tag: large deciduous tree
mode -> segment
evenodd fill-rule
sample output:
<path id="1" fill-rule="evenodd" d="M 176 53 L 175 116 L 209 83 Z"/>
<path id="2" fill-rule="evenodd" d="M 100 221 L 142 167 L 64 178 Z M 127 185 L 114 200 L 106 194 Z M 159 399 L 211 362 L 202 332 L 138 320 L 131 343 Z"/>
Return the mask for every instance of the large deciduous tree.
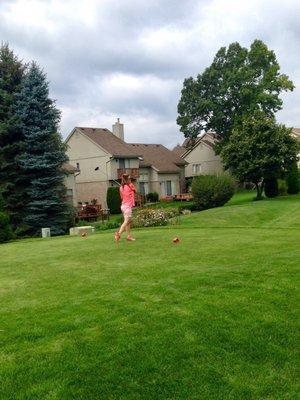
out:
<path id="1" fill-rule="evenodd" d="M 27 178 L 20 167 L 19 158 L 23 151 L 24 137 L 19 125 L 19 120 L 14 111 L 15 95 L 20 89 L 25 67 L 22 63 L 9 48 L 7 44 L 0 45 L 0 192 L 2 193 L 5 204 L 5 209 L 9 212 L 12 225 L 15 231 L 20 227 L 24 206 L 24 191 L 26 186 Z"/>
<path id="2" fill-rule="evenodd" d="M 56 107 L 54 101 L 49 98 L 49 89 L 45 73 L 33 62 L 29 67 L 23 81 L 22 88 L 16 102 L 16 112 L 21 122 L 21 129 L 25 139 L 24 153 L 21 159 L 22 169 L 31 179 L 27 194 L 26 214 L 24 220 L 27 225 L 29 234 L 40 234 L 41 227 L 50 227 L 53 234 L 62 234 L 66 230 L 68 218 L 68 208 L 64 198 L 65 193 L 63 164 L 67 161 L 66 149 L 58 132 L 58 126 L 60 119 L 60 112 Z"/>
<path id="3" fill-rule="evenodd" d="M 266 115 L 273 116 L 275 112 L 281 109 L 282 101 L 279 96 L 282 91 L 293 90 L 294 86 L 291 80 L 285 75 L 280 73 L 280 68 L 274 52 L 269 50 L 261 40 L 255 40 L 249 49 L 241 47 L 239 43 L 231 43 L 226 50 L 224 46 L 218 51 L 210 67 L 206 68 L 203 73 L 194 78 L 185 79 L 178 107 L 178 114 L 177 122 L 186 138 L 195 139 L 202 130 L 213 130 L 219 135 L 220 145 L 227 140 L 234 126 L 246 115 L 258 110 L 264 111 Z"/>
<path id="4" fill-rule="evenodd" d="M 284 125 L 277 125 L 274 117 L 267 117 L 264 112 L 257 111 L 251 116 L 247 116 L 242 119 L 237 127 L 233 129 L 230 136 L 230 140 L 223 144 L 220 154 L 222 158 L 224 167 L 229 170 L 242 182 L 251 182 L 255 184 L 257 191 L 257 199 L 261 199 L 264 188 L 264 180 L 272 178 L 276 178 L 289 169 L 296 159 L 297 149 L 297 142 L 291 135 L 291 129 L 287 129 Z"/>

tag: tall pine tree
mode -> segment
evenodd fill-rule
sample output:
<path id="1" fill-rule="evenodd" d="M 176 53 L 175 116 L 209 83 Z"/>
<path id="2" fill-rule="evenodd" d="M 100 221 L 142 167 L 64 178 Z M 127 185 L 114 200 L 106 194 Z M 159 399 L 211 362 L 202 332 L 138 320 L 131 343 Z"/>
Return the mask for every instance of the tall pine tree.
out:
<path id="1" fill-rule="evenodd" d="M 8 213 L 5 210 L 5 204 L 2 196 L 0 194 L 0 243 L 7 241 L 13 238 L 13 233 L 10 225 L 10 221 Z"/>
<path id="2" fill-rule="evenodd" d="M 23 151 L 24 139 L 23 133 L 20 128 L 18 118 L 14 112 L 15 94 L 19 91 L 24 72 L 24 66 L 9 48 L 7 44 L 0 45 L 0 188 L 5 204 L 5 208 L 10 215 L 10 220 L 15 231 L 20 230 L 24 206 L 24 192 L 28 179 L 20 167 L 19 158 Z"/>
<path id="3" fill-rule="evenodd" d="M 21 163 L 23 171 L 30 177 L 30 184 L 27 194 L 26 214 L 24 220 L 28 227 L 29 235 L 39 235 L 42 227 L 50 227 L 53 234 L 63 234 L 67 227 L 68 214 L 66 202 L 64 198 L 65 188 L 63 182 L 65 175 L 62 166 L 68 160 L 65 152 L 66 148 L 58 132 L 58 126 L 60 119 L 60 112 L 56 107 L 54 101 L 49 98 L 49 89 L 45 74 L 34 61 L 29 67 L 24 78 L 22 87 L 17 99 L 16 112 L 21 121 L 21 129 L 25 139 L 25 145 Z"/>

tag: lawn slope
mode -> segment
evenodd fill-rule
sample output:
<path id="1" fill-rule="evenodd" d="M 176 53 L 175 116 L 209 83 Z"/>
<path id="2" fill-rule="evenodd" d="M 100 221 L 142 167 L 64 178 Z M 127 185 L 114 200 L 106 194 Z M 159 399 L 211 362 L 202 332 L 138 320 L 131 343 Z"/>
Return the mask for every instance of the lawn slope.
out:
<path id="1" fill-rule="evenodd" d="M 236 197 L 227 206 L 183 217 L 178 225 L 161 228 L 135 230 L 137 241 L 133 243 L 121 242 L 118 246 L 113 242 L 112 233 L 105 232 L 84 239 L 71 237 L 25 240 L 0 246 L 0 302 L 1 306 L 0 327 L 0 400 L 35 400 L 156 399 L 296 399 L 298 395 L 296 381 L 297 315 L 297 287 L 300 232 L 299 228 L 300 196 L 254 202 Z M 172 239 L 177 234 L 181 240 L 179 245 L 172 245 Z"/>

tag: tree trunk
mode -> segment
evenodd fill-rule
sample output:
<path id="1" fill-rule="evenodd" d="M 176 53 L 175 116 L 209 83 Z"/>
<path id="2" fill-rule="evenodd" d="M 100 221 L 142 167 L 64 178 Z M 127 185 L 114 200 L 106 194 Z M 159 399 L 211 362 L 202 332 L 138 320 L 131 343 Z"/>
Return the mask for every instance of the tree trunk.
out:
<path id="1" fill-rule="evenodd" d="M 255 182 L 256 192 L 257 190 L 257 195 L 255 199 L 256 200 L 262 200 L 263 196 L 262 195 L 264 187 L 264 182 Z"/>

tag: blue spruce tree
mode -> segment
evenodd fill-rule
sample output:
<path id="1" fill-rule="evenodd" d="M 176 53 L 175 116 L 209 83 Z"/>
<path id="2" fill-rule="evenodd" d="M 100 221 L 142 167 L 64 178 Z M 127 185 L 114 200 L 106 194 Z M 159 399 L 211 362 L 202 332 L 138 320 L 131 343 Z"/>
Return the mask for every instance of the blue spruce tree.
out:
<path id="1" fill-rule="evenodd" d="M 16 112 L 21 122 L 21 128 L 25 138 L 24 152 L 20 161 L 23 170 L 30 178 L 30 184 L 27 190 L 27 195 L 24 221 L 28 227 L 29 235 L 39 235 L 42 227 L 50 227 L 53 235 L 63 234 L 66 230 L 68 222 L 68 207 L 65 198 L 65 193 L 63 164 L 68 160 L 65 152 L 66 148 L 58 132 L 58 127 L 60 120 L 60 112 L 56 107 L 54 101 L 49 98 L 49 86 L 45 74 L 36 63 L 32 62 L 28 68 L 24 78 L 22 87 L 17 99 Z"/>

